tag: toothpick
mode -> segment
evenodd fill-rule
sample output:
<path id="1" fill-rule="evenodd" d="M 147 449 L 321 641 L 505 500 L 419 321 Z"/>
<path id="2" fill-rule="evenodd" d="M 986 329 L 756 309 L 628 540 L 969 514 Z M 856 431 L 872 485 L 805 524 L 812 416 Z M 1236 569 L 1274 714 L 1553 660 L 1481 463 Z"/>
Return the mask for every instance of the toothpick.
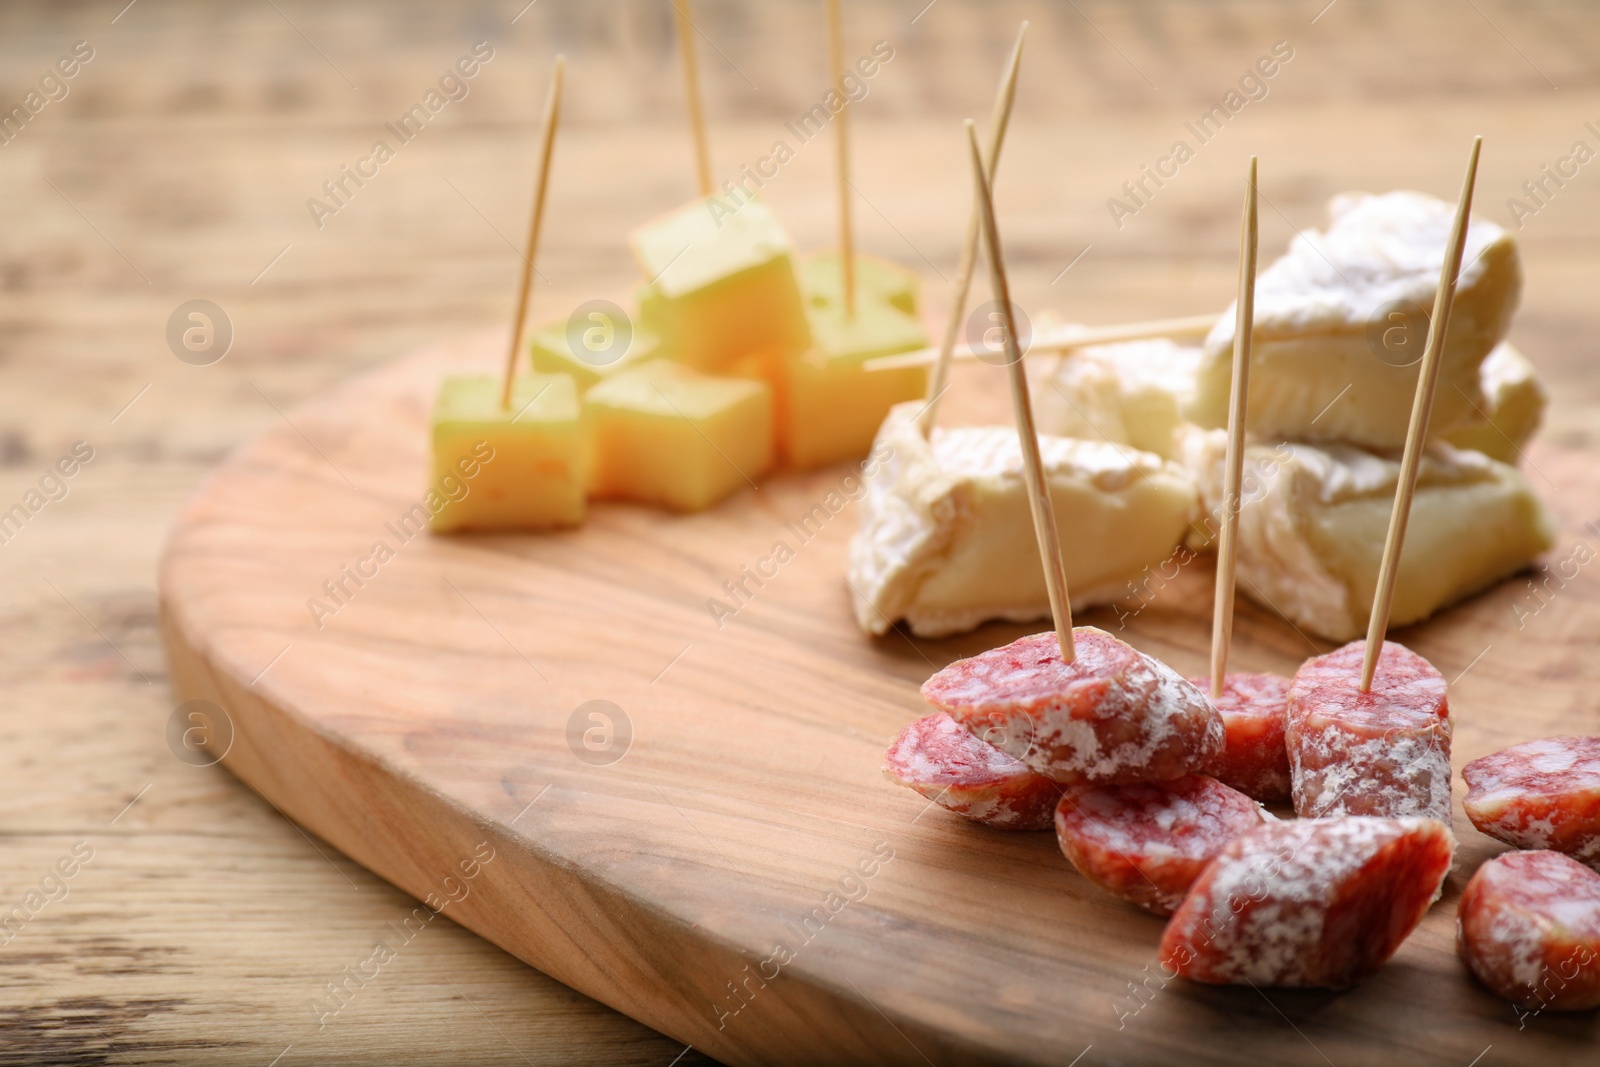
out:
<path id="1" fill-rule="evenodd" d="M 511 407 L 512 391 L 527 312 L 531 300 L 534 274 L 553 147 L 559 119 L 565 60 L 564 55 L 558 54 L 555 60 L 543 118 L 543 138 L 535 186 L 533 206 L 524 264 L 502 384 L 501 407 L 507 410 Z"/>
<path id="2" fill-rule="evenodd" d="M 1050 331 L 1034 332 L 1026 355 L 1048 352 L 1064 352 L 1086 347 L 1160 338 L 1191 339 L 1204 337 L 1216 323 L 1218 315 L 1205 315 L 1096 327 L 1066 326 Z M 942 359 L 943 347 L 879 357 L 866 361 L 863 365 L 867 371 L 883 371 L 927 365 L 938 366 Z M 970 362 L 993 356 L 988 350 L 963 347 L 953 349 L 950 358 L 953 362 Z M 959 314 L 953 317 L 954 327 L 947 323 L 947 334 L 953 338 L 953 330 L 959 330 Z"/>
<path id="3" fill-rule="evenodd" d="M 1230 649 L 1235 599 L 1235 576 L 1248 386 L 1248 372 L 1251 349 L 1258 240 L 1257 185 L 1257 156 L 1251 156 L 1241 226 L 1238 290 L 1224 481 L 1224 510 L 1217 562 L 1211 658 L 1211 698 L 1222 697 Z"/>
<path id="4" fill-rule="evenodd" d="M 934 357 L 934 371 L 929 380 L 926 403 L 917 425 L 925 438 L 929 435 L 936 421 L 938 406 L 948 384 L 957 335 L 961 328 L 977 262 L 980 216 L 978 197 L 975 191 L 963 244 L 958 276 L 940 345 Z M 984 160 L 987 181 L 993 182 L 1010 117 L 1022 51 L 1029 23 L 1022 21 L 1010 58 L 996 95 L 988 128 L 988 140 Z"/>
<path id="5" fill-rule="evenodd" d="M 670 0 L 676 14 L 676 21 L 684 73 L 686 101 L 695 157 L 699 195 L 703 198 L 711 197 L 714 191 L 711 173 L 710 158 L 700 91 L 694 38 L 696 32 L 690 14 L 691 0 Z"/>
<path id="6" fill-rule="evenodd" d="M 991 194 L 973 120 L 966 121 L 974 178 L 980 200 L 983 233 L 988 248 L 993 294 L 1000 308 L 1014 412 L 1035 529 L 1061 655 L 1065 663 L 1075 661 L 1075 644 L 1063 555 L 1033 419 L 1026 374 L 1009 297 L 1009 288 Z"/>
<path id="7" fill-rule="evenodd" d="M 1474 138 L 1449 242 L 1442 267 L 1416 392 L 1368 629 L 1360 692 L 1369 692 L 1388 625 L 1403 544 L 1429 422 L 1466 239 L 1482 137 Z"/>
<path id="8" fill-rule="evenodd" d="M 844 103 L 836 118 L 838 206 L 840 237 L 840 256 L 843 275 L 844 306 L 846 318 L 853 318 L 856 310 L 856 261 L 852 219 L 849 150 L 849 121 L 851 103 L 845 89 L 840 0 L 826 0 L 831 75 L 833 87 Z"/>

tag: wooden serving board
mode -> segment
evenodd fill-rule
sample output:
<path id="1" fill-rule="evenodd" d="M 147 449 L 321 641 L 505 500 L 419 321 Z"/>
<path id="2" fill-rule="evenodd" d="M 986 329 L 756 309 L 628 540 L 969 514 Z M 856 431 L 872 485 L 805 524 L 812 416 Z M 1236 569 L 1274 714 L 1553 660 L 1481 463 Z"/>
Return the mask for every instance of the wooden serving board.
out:
<path id="1" fill-rule="evenodd" d="M 295 820 L 398 886 L 559 980 L 728 1063 L 1469 1063 L 1493 1046 L 1482 1062 L 1590 1063 L 1600 1027 L 1594 1016 L 1520 1018 L 1470 979 L 1454 955 L 1454 903 L 1469 872 L 1498 848 L 1456 813 L 1461 845 L 1445 898 L 1379 976 L 1344 994 L 1217 988 L 1162 981 L 1154 960 L 1162 921 L 1097 892 L 1072 870 L 1049 833 L 1001 834 L 965 823 L 880 778 L 882 750 L 902 724 L 926 712 L 917 686 L 946 662 L 1019 637 L 1027 628 L 996 625 L 954 641 L 868 640 L 854 627 L 842 574 L 855 523 L 847 467 L 774 479 L 709 513 L 681 518 L 630 506 L 597 506 L 583 529 L 561 534 L 405 538 L 399 520 L 427 491 L 427 410 L 442 372 L 495 367 L 503 339 L 485 335 L 407 358 L 303 407 L 227 461 L 188 504 L 171 534 L 160 576 L 163 630 L 176 696 L 219 704 L 232 728 L 211 735 L 227 766 Z M 1563 518 L 1550 570 L 1577 574 L 1534 599 L 1522 577 L 1401 636 L 1454 680 L 1455 765 L 1528 737 L 1599 730 L 1600 659 L 1594 655 L 1600 600 L 1578 543 L 1600 540 L 1579 525 L 1600 484 L 1592 458 L 1545 448 L 1534 453 L 1532 476 Z M 1202 558 L 1148 599 L 1085 617 L 1192 675 L 1204 672 L 1213 572 Z M 1287 673 L 1321 646 L 1241 599 L 1234 664 Z M 329 600 L 323 583 L 341 581 L 351 595 Z M 587 715 L 608 707 L 612 730 Z"/>

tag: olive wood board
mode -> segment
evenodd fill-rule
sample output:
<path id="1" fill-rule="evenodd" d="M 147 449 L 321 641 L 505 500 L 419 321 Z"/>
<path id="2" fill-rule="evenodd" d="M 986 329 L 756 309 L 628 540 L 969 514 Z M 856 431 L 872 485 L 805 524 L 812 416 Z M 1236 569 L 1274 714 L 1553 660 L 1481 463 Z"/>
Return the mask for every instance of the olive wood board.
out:
<path id="1" fill-rule="evenodd" d="M 880 777 L 883 749 L 905 722 L 928 712 L 917 687 L 941 666 L 1044 626 L 993 625 L 957 639 L 865 638 L 853 621 L 844 570 L 858 490 L 852 466 L 772 477 L 706 513 L 682 516 L 624 504 L 596 504 L 581 529 L 548 534 L 404 535 L 399 521 L 428 492 L 428 413 L 441 374 L 496 367 L 504 335 L 465 337 L 391 363 L 285 414 L 284 423 L 238 450 L 198 490 L 171 530 L 160 572 L 162 630 L 177 698 L 210 701 L 227 712 L 206 737 L 228 768 L 301 825 L 397 886 L 558 980 L 727 1063 L 1301 1064 L 1590 1062 L 1600 1034 L 1595 1014 L 1521 1016 L 1475 983 L 1454 954 L 1454 906 L 1469 872 L 1499 848 L 1455 810 L 1460 849 L 1443 898 L 1385 969 L 1342 993 L 1205 986 L 1165 978 L 1155 963 L 1162 921 L 1093 888 L 1067 864 L 1050 833 L 998 833 L 967 823 Z M 1531 571 L 1398 635 L 1451 678 L 1455 765 L 1534 736 L 1598 732 L 1600 600 L 1589 567 L 1600 472 L 1591 456 L 1535 446 L 1528 472 L 1562 521 L 1546 570 Z M 1081 615 L 1192 676 L 1206 671 L 1213 566 L 1201 556 L 1147 583 L 1141 597 Z M 1240 598 L 1232 666 L 1289 673 L 1308 655 L 1331 648 Z M 958 386 L 1004 403 L 1003 371 L 966 368 Z M 330 600 L 323 583 L 341 581 L 350 595 Z"/>

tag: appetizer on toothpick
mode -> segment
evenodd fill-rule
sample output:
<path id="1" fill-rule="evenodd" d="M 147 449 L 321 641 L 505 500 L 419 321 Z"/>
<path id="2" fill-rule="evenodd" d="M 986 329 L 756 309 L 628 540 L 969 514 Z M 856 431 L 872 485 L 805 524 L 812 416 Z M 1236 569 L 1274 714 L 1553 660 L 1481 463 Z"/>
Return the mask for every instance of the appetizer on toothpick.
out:
<path id="1" fill-rule="evenodd" d="M 577 387 L 569 374 L 533 374 L 519 377 L 516 372 L 522 331 L 530 298 L 549 173 L 560 110 L 564 57 L 557 55 L 544 113 L 543 133 L 527 247 L 504 373 L 499 380 L 486 375 L 449 377 L 441 384 L 432 417 L 433 476 L 440 507 L 432 511 L 432 528 L 437 532 L 515 528 L 536 529 L 579 524 L 585 513 L 584 447 Z"/>
<path id="2" fill-rule="evenodd" d="M 1436 386 L 1464 248 L 1481 141 L 1474 140 L 1438 284 L 1366 639 L 1308 661 L 1298 670 L 1289 692 L 1287 738 L 1296 813 L 1311 818 L 1347 815 L 1431 817 L 1449 828 L 1451 817 L 1450 722 L 1445 679 L 1427 660 L 1398 644 L 1385 641 L 1396 576 Z"/>

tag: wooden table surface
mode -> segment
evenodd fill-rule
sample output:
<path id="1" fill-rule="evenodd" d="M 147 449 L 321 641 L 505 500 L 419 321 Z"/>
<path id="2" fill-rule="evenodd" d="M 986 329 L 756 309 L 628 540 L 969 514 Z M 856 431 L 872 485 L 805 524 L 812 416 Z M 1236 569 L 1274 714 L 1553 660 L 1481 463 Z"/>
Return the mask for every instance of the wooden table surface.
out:
<path id="1" fill-rule="evenodd" d="M 0 547 L 1 675 L 12 698 L 0 724 L 0 1059 L 7 1063 L 639 1063 L 700 1063 L 697 1053 L 569 991 L 445 920 L 322 1026 L 310 1007 L 414 902 L 294 826 L 222 770 L 183 764 L 165 740 L 172 709 L 155 627 L 154 563 L 170 516 L 222 455 L 331 383 L 426 343 L 503 323 L 514 288 L 540 98 L 553 50 L 569 54 L 568 111 L 558 152 L 536 314 L 559 315 L 592 296 L 623 300 L 635 275 L 624 245 L 626 230 L 692 192 L 668 6 L 652 0 L 423 3 L 99 1 L 0 8 L 0 106 L 21 105 L 62 56 L 91 53 L 0 151 L 0 512 L 21 500 L 79 440 L 94 457 Z M 1137 4 L 866 0 L 848 6 L 852 55 L 883 39 L 895 48 L 856 116 L 856 216 L 866 248 L 921 267 L 936 317 L 969 197 L 957 119 L 985 113 L 1003 51 L 1020 17 L 1036 24 L 997 194 L 1018 301 L 1096 323 L 1219 310 L 1232 288 L 1239 179 L 1248 153 L 1262 155 L 1262 254 L 1269 258 L 1339 190 L 1413 187 L 1451 196 L 1472 133 L 1486 135 L 1479 213 L 1512 226 L 1509 201 L 1582 142 L 1600 149 L 1595 61 L 1600 11 L 1578 0 L 1522 6 L 1491 0 L 1388 4 L 1375 0 Z M 798 143 L 785 126 L 824 92 L 818 3 L 704 1 L 696 7 L 717 174 L 732 177 L 786 138 L 797 151 L 763 192 L 804 249 L 830 241 L 832 146 Z M 1528 286 L 1513 336 L 1555 386 L 1547 436 L 1573 447 L 1596 447 L 1600 382 L 1587 369 L 1595 326 L 1597 192 L 1587 165 L 1521 218 Z M 482 40 L 494 51 L 467 88 L 319 227 L 306 205 Z M 1119 229 L 1105 202 L 1160 157 L 1279 40 L 1294 58 Z M 167 343 L 168 316 L 192 298 L 220 304 L 234 328 L 228 356 L 207 367 L 178 361 Z M 1515 1048 L 1493 1048 L 1482 1063 L 1516 1062 Z"/>

